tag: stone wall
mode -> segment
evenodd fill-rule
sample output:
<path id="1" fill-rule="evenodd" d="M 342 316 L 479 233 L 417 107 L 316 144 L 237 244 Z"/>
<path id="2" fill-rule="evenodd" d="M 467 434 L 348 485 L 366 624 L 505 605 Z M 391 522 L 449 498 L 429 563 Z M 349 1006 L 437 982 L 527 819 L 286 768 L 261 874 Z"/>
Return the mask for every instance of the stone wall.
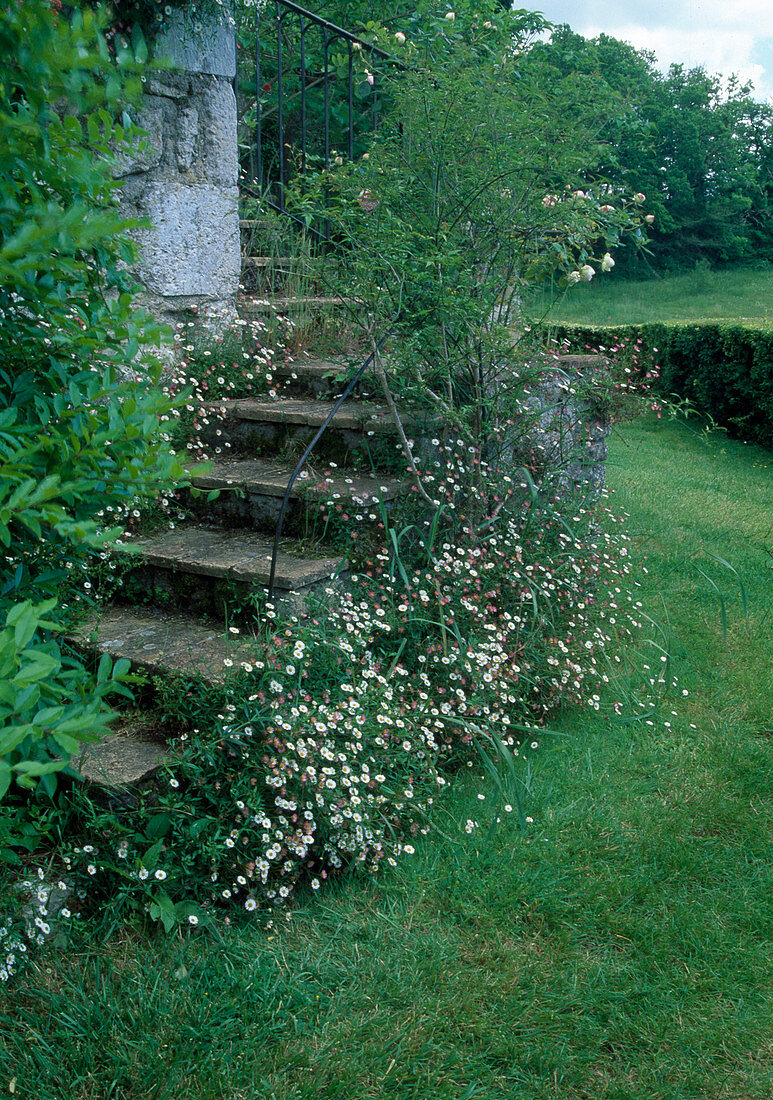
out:
<path id="1" fill-rule="evenodd" d="M 604 488 L 606 479 L 607 438 L 611 430 L 609 414 L 603 403 L 594 397 L 593 373 L 603 370 L 609 364 L 601 355 L 578 355 L 557 356 L 554 366 L 541 371 L 538 383 L 532 387 L 525 403 L 533 419 L 528 434 L 528 445 L 538 468 L 549 471 L 559 471 L 559 485 L 566 489 L 582 488 L 592 499 Z"/>
<path id="2" fill-rule="evenodd" d="M 607 440 L 612 425 L 603 395 L 594 384 L 596 373 L 604 371 L 608 364 L 602 355 L 555 355 L 550 363 L 540 360 L 531 363 L 521 408 L 524 427 L 520 439 L 508 457 L 511 464 L 526 466 L 538 482 L 548 475 L 554 491 L 564 492 L 579 489 L 591 499 L 595 498 L 606 485 Z"/>
<path id="3" fill-rule="evenodd" d="M 141 252 L 136 274 L 145 287 L 144 303 L 159 318 L 172 323 L 187 318 L 193 309 L 214 319 L 232 313 L 240 275 L 240 244 L 238 218 L 237 110 L 233 84 L 236 72 L 235 36 L 232 28 L 210 22 L 201 27 L 177 9 L 166 33 L 157 43 L 156 56 L 169 60 L 176 69 L 146 77 L 144 101 L 138 122 L 148 133 L 145 148 L 119 165 L 118 175 L 122 182 L 122 206 L 126 216 L 151 219 L 152 227 L 135 231 Z"/>

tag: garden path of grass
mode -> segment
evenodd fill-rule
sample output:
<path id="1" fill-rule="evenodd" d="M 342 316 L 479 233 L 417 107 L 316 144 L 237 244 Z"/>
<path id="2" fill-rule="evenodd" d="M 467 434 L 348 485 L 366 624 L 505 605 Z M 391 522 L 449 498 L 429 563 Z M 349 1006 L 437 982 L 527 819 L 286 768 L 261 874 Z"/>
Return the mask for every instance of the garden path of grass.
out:
<path id="1" fill-rule="evenodd" d="M 638 281 L 599 275 L 592 284 L 581 283 L 571 288 L 548 312 L 545 322 L 595 326 L 637 324 L 662 321 L 687 323 L 722 322 L 769 328 L 773 323 L 773 270 L 756 271 L 748 267 L 737 267 L 724 270 L 688 272 L 682 275 Z M 536 293 L 527 299 L 527 310 L 534 319 L 541 318 L 552 303 L 552 295 Z"/>
<path id="2" fill-rule="evenodd" d="M 627 511 L 636 554 L 647 555 L 641 599 L 667 635 L 681 688 L 653 723 L 616 724 L 610 715 L 565 713 L 556 725 L 566 738 L 536 751 L 526 811 L 534 820 L 523 837 L 510 816 L 489 841 L 484 828 L 467 837 L 462 827 L 468 816 L 485 822 L 492 791 L 474 775 L 460 777 L 438 813 L 439 832 L 423 840 L 416 855 L 380 881 L 344 880 L 308 902 L 274 935 L 252 929 L 232 930 L 222 944 L 134 939 L 42 961 L 0 1009 L 0 1093 L 14 1077 L 15 1096 L 37 1100 L 465 1100 L 762 1100 L 773 1095 L 771 823 L 773 690 L 771 591 L 773 587 L 773 455 L 714 436 L 707 444 L 682 427 L 652 420 L 626 427 L 613 443 L 609 470 L 616 509 Z M 718 586 L 726 601 L 727 633 L 723 636 L 717 592 L 699 568 Z M 710 553 L 731 562 L 745 585 L 745 617 L 736 576 Z"/>

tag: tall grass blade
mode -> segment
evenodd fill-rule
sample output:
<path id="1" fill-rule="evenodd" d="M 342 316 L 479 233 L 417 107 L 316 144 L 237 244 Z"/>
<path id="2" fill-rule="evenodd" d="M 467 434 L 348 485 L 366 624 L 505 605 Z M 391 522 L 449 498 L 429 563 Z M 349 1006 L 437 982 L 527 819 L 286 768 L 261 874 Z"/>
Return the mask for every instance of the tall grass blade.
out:
<path id="1" fill-rule="evenodd" d="M 705 553 L 710 557 L 730 570 L 734 574 L 738 581 L 744 618 L 748 618 L 747 611 L 747 605 L 746 590 L 740 575 L 733 565 L 721 557 L 706 549 Z"/>
<path id="2" fill-rule="evenodd" d="M 723 637 L 727 638 L 727 618 L 724 598 L 719 588 L 713 580 L 700 568 L 696 567 L 698 572 L 708 581 L 715 590 L 719 598 L 722 629 Z"/>

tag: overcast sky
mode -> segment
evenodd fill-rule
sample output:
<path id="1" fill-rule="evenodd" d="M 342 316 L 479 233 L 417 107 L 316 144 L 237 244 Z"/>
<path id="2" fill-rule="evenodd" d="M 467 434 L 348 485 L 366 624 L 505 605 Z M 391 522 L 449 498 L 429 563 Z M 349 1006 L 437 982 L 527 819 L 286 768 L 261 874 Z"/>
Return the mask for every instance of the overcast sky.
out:
<path id="1" fill-rule="evenodd" d="M 557 24 L 567 23 L 577 32 L 587 37 L 594 37 L 602 32 L 630 43 L 637 48 L 653 50 L 660 67 L 666 69 L 671 62 L 682 62 L 686 67 L 703 66 L 707 71 L 728 76 L 733 73 L 755 84 L 755 98 L 773 103 L 773 0 L 515 0 L 514 6 L 541 11 L 550 22 Z"/>

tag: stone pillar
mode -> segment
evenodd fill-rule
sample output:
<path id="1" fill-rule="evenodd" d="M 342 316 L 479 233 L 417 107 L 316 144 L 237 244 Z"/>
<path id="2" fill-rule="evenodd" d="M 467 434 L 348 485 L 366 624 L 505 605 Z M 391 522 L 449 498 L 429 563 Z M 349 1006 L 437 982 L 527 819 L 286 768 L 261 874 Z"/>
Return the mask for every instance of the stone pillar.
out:
<path id="1" fill-rule="evenodd" d="M 155 55 L 173 63 L 175 70 L 146 76 L 144 101 L 138 122 L 148 133 L 144 149 L 119 166 L 118 175 L 123 182 L 122 205 L 127 216 L 151 219 L 152 228 L 136 230 L 140 253 L 136 274 L 146 289 L 143 302 L 158 318 L 173 324 L 197 312 L 213 322 L 233 314 L 240 275 L 240 241 L 238 219 L 238 193 L 237 114 L 233 82 L 237 71 L 234 28 L 195 17 L 185 10 L 174 9 L 167 32 L 157 41 Z"/>
<path id="2" fill-rule="evenodd" d="M 609 412 L 603 400 L 594 395 L 594 374 L 608 366 L 608 361 L 601 355 L 559 355 L 550 366 L 543 367 L 524 404 L 533 418 L 526 441 L 538 469 L 547 473 L 559 473 L 556 487 L 562 490 L 583 490 L 590 500 L 596 498 L 606 485 L 607 438 L 611 430 Z"/>

